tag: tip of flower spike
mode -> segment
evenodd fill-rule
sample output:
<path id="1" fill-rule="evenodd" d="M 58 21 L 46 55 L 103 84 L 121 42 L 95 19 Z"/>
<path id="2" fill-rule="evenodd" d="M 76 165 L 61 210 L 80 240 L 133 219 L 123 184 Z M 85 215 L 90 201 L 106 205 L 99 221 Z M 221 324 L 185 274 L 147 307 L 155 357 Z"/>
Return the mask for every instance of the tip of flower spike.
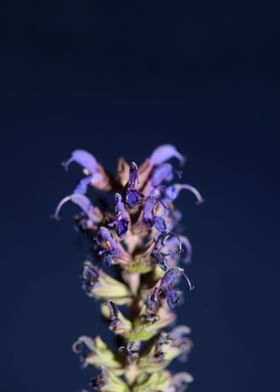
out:
<path id="1" fill-rule="evenodd" d="M 51 218 L 58 220 L 60 220 L 59 214 L 61 209 L 65 203 L 66 204 L 69 201 L 71 201 L 71 197 L 72 195 L 68 196 L 67 196 L 62 199 L 57 206 L 55 211 L 54 214 L 51 215 Z"/>

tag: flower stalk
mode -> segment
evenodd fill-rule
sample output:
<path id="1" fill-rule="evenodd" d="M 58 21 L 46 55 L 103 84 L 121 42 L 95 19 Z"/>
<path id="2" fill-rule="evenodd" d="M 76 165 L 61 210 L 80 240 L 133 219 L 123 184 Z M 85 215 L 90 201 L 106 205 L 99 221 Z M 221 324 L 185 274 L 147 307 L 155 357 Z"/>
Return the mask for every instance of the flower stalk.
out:
<path id="1" fill-rule="evenodd" d="M 91 260 L 85 260 L 81 277 L 83 290 L 89 297 L 101 302 L 100 309 L 108 328 L 116 335 L 116 347 L 110 349 L 100 336 L 95 337 L 81 336 L 73 345 L 73 351 L 79 355 L 83 367 L 93 366 L 100 372 L 90 383 L 90 388 L 102 392 L 183 392 L 192 380 L 192 376 L 186 372 L 174 374 L 167 369 L 172 359 L 186 360 L 193 345 L 189 337 L 190 329 L 186 326 L 175 326 L 176 316 L 173 308 L 182 301 L 182 293 L 178 288 L 179 281 L 184 279 L 184 291 L 190 291 L 193 287 L 182 263 L 187 266 L 191 258 L 192 251 L 190 241 L 178 231 L 178 224 L 182 214 L 173 206 L 182 189 L 192 192 L 198 204 L 202 202 L 202 197 L 196 188 L 187 184 L 170 184 L 173 180 L 177 180 L 180 174 L 168 161 L 174 158 L 183 166 L 185 159 L 172 145 L 164 145 L 157 148 L 139 168 L 134 161 L 130 165 L 123 159 L 119 160 L 117 176 L 110 175 L 91 153 L 83 150 L 75 150 L 64 164 L 66 171 L 73 162 L 82 167 L 84 175 L 74 189 L 73 193 L 63 198 L 56 209 L 54 217 L 58 218 L 64 204 L 71 202 L 79 208 L 79 213 L 75 217 L 76 226 L 90 239 L 93 248 Z M 111 208 L 105 209 L 93 204 L 86 194 L 89 186 L 113 194 Z"/>

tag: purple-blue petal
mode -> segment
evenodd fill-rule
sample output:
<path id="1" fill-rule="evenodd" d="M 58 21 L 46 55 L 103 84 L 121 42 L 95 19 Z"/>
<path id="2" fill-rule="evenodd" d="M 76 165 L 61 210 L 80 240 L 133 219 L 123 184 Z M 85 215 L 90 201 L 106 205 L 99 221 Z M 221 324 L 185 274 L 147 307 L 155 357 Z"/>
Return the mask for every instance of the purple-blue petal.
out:
<path id="1" fill-rule="evenodd" d="M 91 175 L 86 177 L 82 179 L 81 179 L 75 188 L 73 193 L 80 194 L 85 194 L 87 192 L 87 188 L 89 184 L 90 184 L 92 180 L 92 176 Z"/>
<path id="2" fill-rule="evenodd" d="M 169 290 L 166 297 L 168 306 L 172 309 L 180 302 L 181 298 L 181 292 L 176 290 Z"/>
<path id="3" fill-rule="evenodd" d="M 69 166 L 72 162 L 76 162 L 77 163 L 87 170 L 90 174 L 94 174 L 95 173 L 97 169 L 98 163 L 96 159 L 92 154 L 87 151 L 79 149 L 73 151 L 69 160 L 68 160 L 63 164 L 66 170 L 67 170 Z"/>
<path id="4" fill-rule="evenodd" d="M 179 160 L 181 164 L 184 164 L 185 160 L 184 156 L 178 152 L 176 148 L 174 146 L 170 145 L 166 144 L 168 145 L 164 145 L 160 146 L 154 150 L 149 160 L 151 165 L 154 166 L 158 165 L 169 160 L 170 159 L 175 157 Z"/>
<path id="5" fill-rule="evenodd" d="M 174 170 L 171 164 L 167 163 L 165 163 L 155 168 L 155 169 L 152 174 L 151 181 L 152 186 L 154 187 L 158 187 L 162 182 L 167 181 L 167 182 L 172 181 L 172 180 L 174 176 Z"/>
<path id="6" fill-rule="evenodd" d="M 63 205 L 69 201 L 73 202 L 76 205 L 80 207 L 82 211 L 86 214 L 88 218 L 93 220 L 94 222 L 94 208 L 91 202 L 85 195 L 81 194 L 73 194 L 69 196 L 67 196 L 61 200 L 56 209 L 54 216 L 57 220 L 59 217 L 59 213 Z"/>
<path id="7" fill-rule="evenodd" d="M 199 191 L 194 187 L 190 185 L 186 184 L 174 184 L 170 186 L 168 186 L 165 190 L 165 197 L 171 201 L 174 201 L 179 195 L 182 189 L 183 190 L 187 190 L 193 193 L 196 198 L 197 202 L 196 204 L 200 204 L 204 201 Z"/>
<path id="8" fill-rule="evenodd" d="M 126 202 L 129 208 L 134 208 L 140 203 L 143 198 L 143 196 L 140 192 L 135 189 L 128 189 L 126 192 Z"/>
<path id="9" fill-rule="evenodd" d="M 138 182 L 137 165 L 133 162 L 132 161 L 130 168 L 129 180 L 125 188 L 125 200 L 127 204 L 131 209 L 136 207 L 141 201 L 143 198 L 143 196 L 136 188 Z"/>

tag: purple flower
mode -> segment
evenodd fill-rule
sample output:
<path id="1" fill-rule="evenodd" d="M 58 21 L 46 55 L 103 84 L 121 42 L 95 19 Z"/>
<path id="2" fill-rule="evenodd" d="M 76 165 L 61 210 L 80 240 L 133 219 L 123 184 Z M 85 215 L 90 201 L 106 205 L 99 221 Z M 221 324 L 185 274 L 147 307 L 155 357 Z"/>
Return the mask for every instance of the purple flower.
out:
<path id="1" fill-rule="evenodd" d="M 108 180 L 104 178 L 105 174 L 101 169 L 101 167 L 98 163 L 95 157 L 90 153 L 84 150 L 77 149 L 73 151 L 70 158 L 65 162 L 64 161 L 63 165 L 67 171 L 69 166 L 73 162 L 75 162 L 81 166 L 84 170 L 86 177 L 81 180 L 75 188 L 73 193 L 80 193 L 84 194 L 87 190 L 87 186 L 90 184 L 97 186 Z"/>
<path id="2" fill-rule="evenodd" d="M 186 280 L 190 291 L 193 287 L 189 279 L 182 268 L 174 267 L 172 267 L 167 270 L 161 281 L 159 289 L 159 295 L 162 297 L 167 299 L 167 302 L 170 308 L 172 308 L 177 304 L 180 299 L 182 293 L 174 289 L 174 287 L 177 283 L 179 279 L 183 276 Z"/>
<path id="3" fill-rule="evenodd" d="M 198 205 L 202 203 L 204 201 L 199 191 L 194 187 L 190 185 L 186 184 L 174 184 L 167 187 L 164 192 L 164 199 L 163 199 L 168 205 L 168 201 L 172 202 L 178 197 L 181 190 L 188 190 L 192 192 L 196 198 L 197 199 L 197 203 Z"/>
<path id="4" fill-rule="evenodd" d="M 188 263 L 191 261 L 192 255 L 192 247 L 190 242 L 188 238 L 184 236 L 180 235 L 178 236 L 174 236 L 170 238 L 168 238 L 165 244 L 166 248 L 171 252 L 173 258 L 177 260 L 181 259 L 184 263 Z M 178 242 L 179 240 L 179 245 L 180 249 L 178 249 Z M 177 250 L 177 255 L 176 253 Z"/>
<path id="5" fill-rule="evenodd" d="M 98 252 L 98 254 L 102 257 L 103 261 L 107 266 L 111 266 L 114 257 L 119 255 L 120 254 L 120 250 L 117 244 L 113 238 L 110 232 L 107 228 L 101 226 L 97 232 L 96 240 L 98 245 L 103 249 Z"/>
<path id="6" fill-rule="evenodd" d="M 170 254 L 168 253 L 163 253 L 162 250 L 165 244 L 165 242 L 170 235 L 170 234 L 166 232 L 162 232 L 158 237 L 156 241 L 153 249 L 151 255 L 154 260 L 155 258 L 156 263 L 160 266 L 159 267 L 165 271 L 168 269 L 168 265 L 166 259 L 166 257 Z"/>
<path id="7" fill-rule="evenodd" d="M 124 204 L 122 201 L 122 197 L 119 193 L 115 193 L 115 211 L 117 215 L 117 219 L 110 223 L 110 226 L 115 226 L 117 233 L 120 238 L 123 238 L 126 234 L 128 230 L 129 220 L 129 215 L 125 209 Z"/>
<path id="8" fill-rule="evenodd" d="M 154 150 L 150 158 L 149 159 L 150 165 L 155 166 L 167 161 L 172 158 L 175 157 L 179 160 L 182 165 L 184 164 L 185 160 L 184 156 L 180 154 L 174 146 L 167 144 L 168 145 L 164 145 L 160 146 Z"/>
<path id="9" fill-rule="evenodd" d="M 59 219 L 59 213 L 64 204 L 70 201 L 76 205 L 80 207 L 80 208 L 88 218 L 87 224 L 88 226 L 92 225 L 96 223 L 100 220 L 100 214 L 98 214 L 97 209 L 94 208 L 91 202 L 85 195 L 81 194 L 75 194 L 74 192 L 74 194 L 64 197 L 60 202 L 57 207 L 55 211 L 54 216 L 56 219 Z"/>
<path id="10" fill-rule="evenodd" d="M 143 223 L 150 227 L 154 227 L 160 232 L 164 232 L 166 229 L 166 225 L 163 217 L 164 213 L 164 212 L 160 215 L 156 215 L 154 210 L 158 203 L 161 203 L 164 208 L 166 208 L 161 201 L 157 197 L 153 196 L 148 196 L 150 197 L 147 197 L 144 204 L 143 215 Z"/>
<path id="11" fill-rule="evenodd" d="M 99 279 L 99 272 L 98 268 L 94 266 L 91 262 L 87 261 L 84 263 L 84 267 L 82 275 L 82 287 L 85 292 L 89 295 L 91 294 L 92 290 L 95 286 L 97 283 Z"/>
<path id="12" fill-rule="evenodd" d="M 174 257 L 176 253 L 181 253 L 182 247 L 181 237 L 175 233 L 171 232 L 163 232 L 158 236 L 151 254 L 152 258 L 154 258 L 159 266 L 165 271 L 168 269 L 167 257 L 170 256 Z M 165 247 L 166 253 L 162 251 Z"/>
<path id="13" fill-rule="evenodd" d="M 163 163 L 155 168 L 151 176 L 151 184 L 154 188 L 159 186 L 162 182 L 167 181 L 172 181 L 174 176 L 174 170 L 171 164 L 169 163 Z"/>
<path id="14" fill-rule="evenodd" d="M 132 162 L 130 168 L 129 179 L 127 184 L 125 188 L 125 198 L 126 202 L 131 209 L 137 206 L 141 201 L 143 197 L 143 196 L 136 188 L 138 181 L 138 176 L 137 171 L 138 169 L 136 163 Z"/>

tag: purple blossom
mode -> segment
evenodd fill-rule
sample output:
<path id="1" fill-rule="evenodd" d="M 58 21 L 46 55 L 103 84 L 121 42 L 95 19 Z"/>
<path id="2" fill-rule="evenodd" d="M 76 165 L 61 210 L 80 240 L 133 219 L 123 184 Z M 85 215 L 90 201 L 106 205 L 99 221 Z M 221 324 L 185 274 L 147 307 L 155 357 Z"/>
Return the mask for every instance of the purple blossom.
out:
<path id="1" fill-rule="evenodd" d="M 151 184 L 153 188 L 157 187 L 162 184 L 161 183 L 165 181 L 168 182 L 173 180 L 174 176 L 174 170 L 171 164 L 169 163 L 163 163 L 155 168 L 151 176 Z"/>
<path id="2" fill-rule="evenodd" d="M 181 295 L 181 292 L 174 289 L 174 287 L 182 276 L 186 279 L 189 289 L 190 291 L 193 287 L 189 279 L 182 268 L 174 267 L 172 267 L 167 270 L 161 281 L 159 289 L 159 295 L 167 299 L 167 302 L 170 308 L 172 308 L 177 304 L 180 299 Z"/>
<path id="3" fill-rule="evenodd" d="M 138 176 L 137 171 L 138 169 L 136 163 L 132 162 L 130 167 L 129 178 L 128 182 L 125 188 L 125 198 L 126 202 L 131 209 L 137 206 L 141 201 L 143 197 L 143 195 L 136 189 L 138 182 Z"/>
<path id="4" fill-rule="evenodd" d="M 101 226 L 97 232 L 96 240 L 98 245 L 103 249 L 98 252 L 98 254 L 102 257 L 103 261 L 107 266 L 111 266 L 114 257 L 119 255 L 120 254 L 120 250 L 116 242 L 113 238 L 110 232 L 107 228 Z"/>
<path id="5" fill-rule="evenodd" d="M 168 269 L 167 257 L 170 256 L 174 256 L 174 252 L 180 253 L 182 250 L 182 245 L 180 236 L 174 233 L 170 232 L 162 232 L 158 237 L 156 241 L 153 249 L 151 255 L 156 261 L 159 266 L 165 271 Z M 168 253 L 163 252 L 162 249 L 164 248 L 166 249 Z M 170 237 L 174 241 L 170 242 Z"/>
<path id="6" fill-rule="evenodd" d="M 174 157 L 176 157 L 180 162 L 183 165 L 185 161 L 185 157 L 177 151 L 177 150 L 174 146 L 167 144 L 165 145 L 160 146 L 154 150 L 149 160 L 151 165 L 156 166 L 164 162 L 165 162 Z"/>
<path id="7" fill-rule="evenodd" d="M 153 196 L 148 196 L 145 200 L 143 211 L 143 223 L 150 227 L 154 227 L 160 232 L 164 232 L 166 229 L 166 224 L 164 218 L 163 219 L 164 212 L 159 215 L 156 215 L 154 211 L 158 203 L 163 203 L 157 197 Z M 164 205 L 162 207 L 166 208 Z"/>
<path id="8" fill-rule="evenodd" d="M 98 184 L 98 182 L 102 181 L 102 176 L 100 172 L 100 168 L 98 163 L 95 157 L 90 153 L 84 150 L 77 149 L 73 151 L 70 158 L 62 164 L 67 171 L 69 166 L 73 162 L 75 162 L 81 166 L 84 170 L 86 177 L 81 180 L 75 188 L 73 193 L 80 193 L 84 194 L 87 190 L 87 186 L 90 184 Z"/>
<path id="9" fill-rule="evenodd" d="M 153 249 L 151 255 L 154 260 L 155 258 L 156 263 L 160 266 L 159 267 L 165 271 L 168 269 L 168 266 L 166 258 L 169 254 L 170 253 L 163 253 L 162 250 L 165 244 L 165 242 L 170 235 L 170 234 L 166 232 L 162 232 L 158 237 L 156 241 Z"/>
<path id="10" fill-rule="evenodd" d="M 79 207 L 84 213 L 87 216 L 88 220 L 88 226 L 97 222 L 98 222 L 99 218 L 99 217 L 96 211 L 91 202 L 85 195 L 81 194 L 75 194 L 74 192 L 74 194 L 64 197 L 59 203 L 55 211 L 54 216 L 57 219 L 59 219 L 59 215 L 60 211 L 64 204 L 70 201 Z"/>
<path id="11" fill-rule="evenodd" d="M 118 235 L 121 239 L 122 238 L 126 235 L 128 229 L 129 223 L 129 215 L 125 209 L 124 204 L 122 201 L 122 197 L 119 193 L 115 193 L 115 211 L 117 215 L 117 219 L 116 219 L 109 225 L 115 227 Z"/>
<path id="12" fill-rule="evenodd" d="M 167 249 L 171 252 L 174 259 L 181 260 L 185 263 L 189 263 L 191 261 L 192 255 L 192 247 L 190 242 L 188 238 L 184 236 L 180 235 L 179 236 L 175 236 L 168 238 L 165 244 Z M 178 249 L 178 239 L 180 244 L 180 249 Z"/>

